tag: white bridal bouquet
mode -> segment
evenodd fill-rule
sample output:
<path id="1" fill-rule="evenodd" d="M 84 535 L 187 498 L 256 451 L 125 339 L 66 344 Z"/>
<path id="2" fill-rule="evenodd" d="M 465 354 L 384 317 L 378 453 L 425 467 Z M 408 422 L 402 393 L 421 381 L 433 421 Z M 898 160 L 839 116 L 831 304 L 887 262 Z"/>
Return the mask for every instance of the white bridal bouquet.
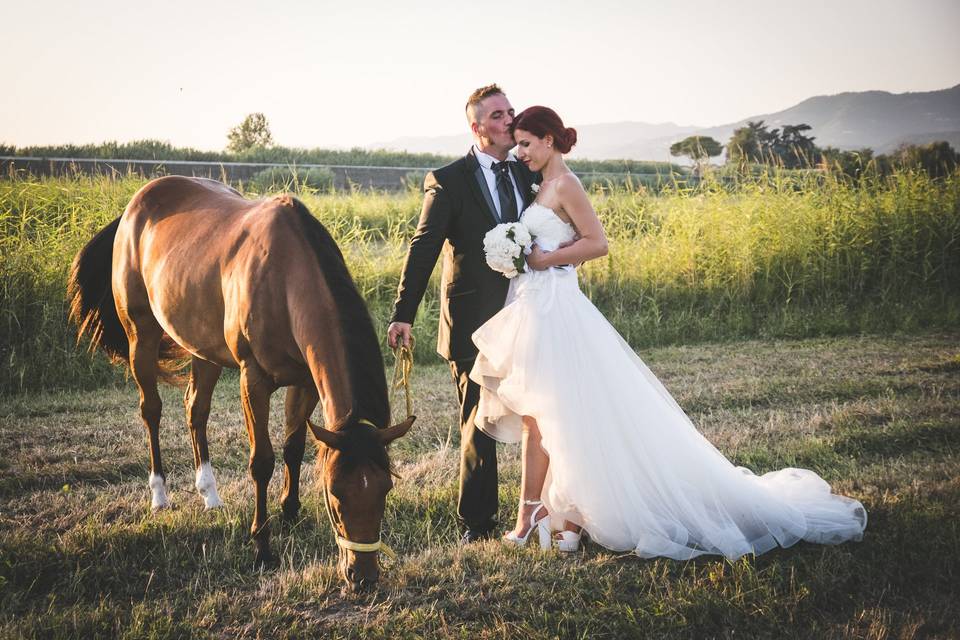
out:
<path id="1" fill-rule="evenodd" d="M 532 235 L 522 222 L 500 223 L 485 234 L 484 241 L 484 249 L 487 264 L 494 270 L 501 273 L 508 278 L 512 278 L 526 271 L 524 255 L 529 254 L 533 241 Z"/>

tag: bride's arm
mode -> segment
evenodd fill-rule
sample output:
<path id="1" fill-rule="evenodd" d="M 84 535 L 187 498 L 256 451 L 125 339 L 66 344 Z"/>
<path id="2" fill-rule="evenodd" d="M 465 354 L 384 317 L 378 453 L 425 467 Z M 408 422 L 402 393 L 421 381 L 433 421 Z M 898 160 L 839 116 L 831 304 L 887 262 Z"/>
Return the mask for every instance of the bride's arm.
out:
<path id="1" fill-rule="evenodd" d="M 527 258 L 527 263 L 536 270 L 542 270 L 554 266 L 570 264 L 578 264 L 594 258 L 601 257 L 608 253 L 608 243 L 602 226 L 582 186 L 572 173 L 558 179 L 557 192 L 559 204 L 571 219 L 579 233 L 579 238 L 568 245 L 548 253 L 544 253 L 535 244 L 531 253 Z"/>

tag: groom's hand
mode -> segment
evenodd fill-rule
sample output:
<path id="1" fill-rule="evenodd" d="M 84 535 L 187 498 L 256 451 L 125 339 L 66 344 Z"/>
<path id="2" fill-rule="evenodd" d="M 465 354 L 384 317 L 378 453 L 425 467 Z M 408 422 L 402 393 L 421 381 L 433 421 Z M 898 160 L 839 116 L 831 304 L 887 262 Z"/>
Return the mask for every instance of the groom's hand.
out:
<path id="1" fill-rule="evenodd" d="M 397 348 L 398 342 L 404 346 L 410 346 L 412 331 L 412 324 L 401 322 L 393 322 L 389 325 L 387 335 L 388 343 L 391 348 Z"/>

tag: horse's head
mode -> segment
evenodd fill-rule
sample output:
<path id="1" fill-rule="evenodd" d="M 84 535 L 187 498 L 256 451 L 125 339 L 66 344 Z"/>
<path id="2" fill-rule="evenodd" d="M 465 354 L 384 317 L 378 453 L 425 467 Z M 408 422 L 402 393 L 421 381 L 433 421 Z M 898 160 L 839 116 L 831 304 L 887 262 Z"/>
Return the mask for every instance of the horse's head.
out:
<path id="1" fill-rule="evenodd" d="M 369 589 L 377 584 L 379 576 L 378 553 L 380 546 L 380 533 L 387 494 L 393 486 L 389 459 L 386 448 L 389 443 L 407 433 L 416 418 L 412 416 L 406 420 L 391 427 L 380 429 L 365 421 L 352 421 L 333 431 L 308 423 L 321 449 L 322 471 L 322 484 L 328 511 L 339 549 L 339 572 L 349 588 L 355 591 Z"/>

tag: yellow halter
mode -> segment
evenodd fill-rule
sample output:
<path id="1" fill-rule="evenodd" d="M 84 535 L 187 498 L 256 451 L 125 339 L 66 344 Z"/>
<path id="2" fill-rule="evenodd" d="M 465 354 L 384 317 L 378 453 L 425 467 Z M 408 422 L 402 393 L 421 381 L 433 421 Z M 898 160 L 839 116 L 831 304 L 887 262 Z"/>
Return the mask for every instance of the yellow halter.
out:
<path id="1" fill-rule="evenodd" d="M 380 539 L 373 543 L 359 543 L 350 541 L 337 534 L 336 539 L 337 544 L 342 548 L 358 552 L 374 552 L 381 551 L 391 559 L 396 559 L 397 553 L 393 550 Z"/>

